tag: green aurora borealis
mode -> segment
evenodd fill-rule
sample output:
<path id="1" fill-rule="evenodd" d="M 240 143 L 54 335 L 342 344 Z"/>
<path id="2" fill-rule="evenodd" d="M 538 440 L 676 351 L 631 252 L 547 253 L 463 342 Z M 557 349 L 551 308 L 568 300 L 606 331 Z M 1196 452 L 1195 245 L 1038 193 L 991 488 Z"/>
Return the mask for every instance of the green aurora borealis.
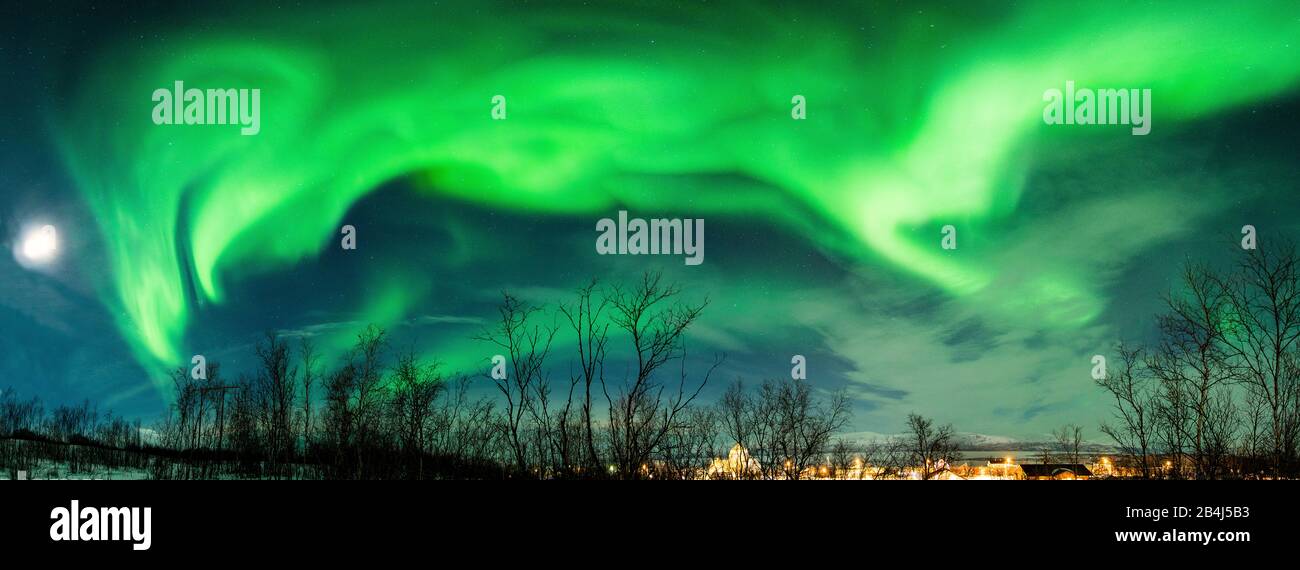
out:
<path id="1" fill-rule="evenodd" d="M 46 119 L 57 154 L 96 225 L 107 266 L 94 288 L 137 362 L 163 388 L 164 370 L 186 363 L 205 312 L 264 302 L 235 294 L 240 286 L 318 262 L 358 204 L 395 183 L 417 193 L 432 212 L 464 207 L 542 220 L 594 239 L 594 221 L 618 210 L 711 220 L 708 271 L 674 270 L 730 316 L 704 339 L 716 348 L 768 326 L 800 326 L 845 364 L 844 379 L 864 385 L 862 399 L 904 400 L 879 419 L 858 415 L 858 429 L 884 431 L 909 408 L 929 409 L 954 389 L 939 382 L 880 378 L 928 369 L 935 375 L 979 377 L 990 393 L 965 400 L 989 420 L 967 420 L 970 429 L 1017 433 L 1021 422 L 997 417 L 999 406 L 1085 412 L 1067 420 L 1093 424 L 1088 383 L 1023 398 L 1005 362 L 1025 355 L 991 349 L 991 360 L 967 352 L 942 367 L 909 338 L 945 336 L 963 327 L 1039 355 L 1059 347 L 1024 375 L 1084 378 L 1090 353 L 1103 350 L 1119 334 L 1114 289 L 1132 265 L 1169 240 L 1188 239 L 1228 203 L 1295 195 L 1284 186 L 1231 189 L 1228 180 L 1262 180 L 1265 174 L 1235 169 L 1181 176 L 1199 149 L 1198 129 L 1253 106 L 1290 97 L 1300 80 L 1300 11 L 1293 2 L 1098 2 L 960 3 L 956 6 L 829 4 L 556 5 L 468 2 L 436 7 L 414 2 L 269 10 L 252 5 L 173 20 L 142 35 L 129 27 L 84 55 Z M 490 272 L 489 287 L 542 285 L 494 264 L 506 254 L 479 255 L 476 248 L 503 247 L 521 256 L 552 256 L 556 266 L 593 253 L 587 240 L 562 253 L 531 249 L 528 233 L 488 235 L 467 225 L 443 228 L 463 247 L 454 266 L 414 267 L 396 255 L 382 256 L 361 295 L 330 303 L 358 321 L 392 325 L 425 313 L 457 271 Z M 1153 94 L 1152 134 L 1133 138 L 1126 127 L 1046 127 L 1041 94 L 1070 80 L 1092 87 L 1149 88 Z M 155 126 L 148 94 L 177 80 L 196 87 L 260 87 L 261 133 L 246 137 L 230 126 Z M 728 241 L 720 234 L 732 226 L 790 236 L 810 255 L 829 258 L 842 273 L 839 283 L 809 284 L 790 257 L 773 254 L 770 265 L 731 263 L 725 244 L 761 250 L 764 240 Z M 879 331 L 846 317 L 846 307 L 897 302 L 917 291 L 932 307 Z M 443 359 L 467 366 L 482 359 L 465 339 L 439 343 Z M 564 289 L 600 271 L 583 258 L 546 284 Z M 960 248 L 939 249 L 940 226 L 958 227 Z M 791 96 L 806 96 L 808 120 L 790 120 Z M 509 119 L 490 120 L 490 99 L 506 96 Z M 1132 301 L 1146 310 L 1159 288 L 1131 291 Z M 1240 223 L 1215 229 L 1231 240 Z M 377 230 L 361 226 L 362 241 Z"/>

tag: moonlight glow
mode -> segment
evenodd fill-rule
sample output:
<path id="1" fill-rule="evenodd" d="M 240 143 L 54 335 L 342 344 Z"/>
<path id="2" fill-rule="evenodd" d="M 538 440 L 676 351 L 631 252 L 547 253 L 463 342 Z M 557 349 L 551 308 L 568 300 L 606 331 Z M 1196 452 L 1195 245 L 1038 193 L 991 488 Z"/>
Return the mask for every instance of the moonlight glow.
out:
<path id="1" fill-rule="evenodd" d="M 53 225 L 45 225 L 31 232 L 24 237 L 21 248 L 21 256 L 27 261 L 40 264 L 51 261 L 56 255 L 58 249 L 57 232 Z"/>

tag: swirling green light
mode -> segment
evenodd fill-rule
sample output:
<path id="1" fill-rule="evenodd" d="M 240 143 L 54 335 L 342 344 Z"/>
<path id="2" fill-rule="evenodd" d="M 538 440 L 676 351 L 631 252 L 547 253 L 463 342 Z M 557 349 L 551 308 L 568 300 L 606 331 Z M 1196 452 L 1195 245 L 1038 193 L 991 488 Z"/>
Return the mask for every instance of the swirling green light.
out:
<path id="1" fill-rule="evenodd" d="M 529 8 L 473 2 L 442 9 L 409 4 L 292 13 L 250 11 L 194 29 L 174 28 L 155 41 L 106 48 L 58 123 L 69 165 L 106 238 L 112 273 L 106 299 L 142 361 L 174 364 L 190 317 L 201 302 L 226 302 L 222 283 L 312 257 L 334 240 L 343 216 L 357 200 L 389 180 L 405 176 L 440 196 L 537 214 L 607 214 L 616 204 L 695 215 L 747 215 L 797 229 L 818 246 L 864 262 L 881 260 L 959 298 L 988 292 L 1000 269 L 983 258 L 939 250 L 935 224 L 958 224 L 964 241 L 1016 211 L 1030 144 L 1043 137 L 1041 92 L 1073 79 L 1083 85 L 1152 88 L 1156 139 L 1164 128 L 1288 90 L 1300 75 L 1300 61 L 1292 47 L 1300 33 L 1300 19 L 1286 2 L 1225 7 L 1213 1 L 1154 7 L 1107 1 L 1071 5 L 1049 2 L 1017 9 L 911 10 L 887 13 L 863 7 L 767 9 L 745 3 L 707 8 Z M 150 93 L 179 79 L 191 86 L 261 88 L 262 130 L 250 138 L 224 126 L 158 126 L 150 123 Z M 1042 316 L 1060 327 L 1086 323 L 1103 308 L 1096 284 L 1083 273 L 1056 266 L 995 295 L 992 310 Z M 797 92 L 809 100 L 808 121 L 790 120 L 790 97 Z M 498 93 L 507 96 L 509 120 L 491 121 L 488 102 Z M 401 314 L 404 295 L 388 289 L 383 313 Z M 1127 136 L 1127 131 L 1076 130 L 1080 136 Z"/>

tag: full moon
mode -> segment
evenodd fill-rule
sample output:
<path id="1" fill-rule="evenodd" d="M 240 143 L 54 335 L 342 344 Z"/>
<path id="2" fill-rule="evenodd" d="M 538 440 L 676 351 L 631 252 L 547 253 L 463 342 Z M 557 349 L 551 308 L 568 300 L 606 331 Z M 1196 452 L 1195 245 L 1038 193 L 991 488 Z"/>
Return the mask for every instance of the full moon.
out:
<path id="1" fill-rule="evenodd" d="M 55 227 L 51 225 L 45 225 L 37 230 L 29 233 L 23 241 L 22 252 L 27 259 L 37 262 L 44 262 L 53 259 L 57 251 L 57 240 Z"/>

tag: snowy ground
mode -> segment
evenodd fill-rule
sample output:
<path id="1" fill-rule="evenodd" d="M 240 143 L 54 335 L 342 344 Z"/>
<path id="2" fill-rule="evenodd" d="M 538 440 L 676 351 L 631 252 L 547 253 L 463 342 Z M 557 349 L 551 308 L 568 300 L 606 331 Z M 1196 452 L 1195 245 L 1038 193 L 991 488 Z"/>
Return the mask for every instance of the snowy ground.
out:
<path id="1" fill-rule="evenodd" d="M 84 466 L 80 471 L 70 472 L 66 465 L 46 461 L 42 461 L 35 469 L 23 472 L 18 472 L 12 468 L 0 469 L 0 480 L 24 479 L 29 480 L 141 480 L 149 478 L 147 473 L 142 469 L 111 469 L 100 466 Z"/>

